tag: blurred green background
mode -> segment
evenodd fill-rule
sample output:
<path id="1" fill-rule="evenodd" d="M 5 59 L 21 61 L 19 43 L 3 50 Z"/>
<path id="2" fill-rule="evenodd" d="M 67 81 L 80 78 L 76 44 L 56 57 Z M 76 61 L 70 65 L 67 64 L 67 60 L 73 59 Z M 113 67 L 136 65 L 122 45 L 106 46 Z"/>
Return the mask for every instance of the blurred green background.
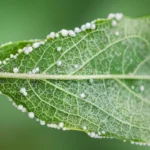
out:
<path id="1" fill-rule="evenodd" d="M 126 16 L 137 17 L 150 14 L 150 0 L 0 0 L 0 44 L 10 41 L 15 41 L 29 39 L 44 38 L 51 31 L 57 31 L 63 28 L 70 29 L 97 18 L 103 18 L 107 17 L 108 13 L 113 12 L 123 12 Z M 12 106 L 12 104 L 8 101 L 6 97 L 0 95 L 0 150 L 84 150 L 82 149 L 89 150 L 149 150 L 149 147 L 141 147 L 127 143 L 122 142 L 117 140 L 107 140 L 93 139 L 89 138 L 86 134 L 80 132 L 74 131 L 61 131 L 40 126 L 37 122 L 28 118 L 27 115 L 20 112 Z"/>

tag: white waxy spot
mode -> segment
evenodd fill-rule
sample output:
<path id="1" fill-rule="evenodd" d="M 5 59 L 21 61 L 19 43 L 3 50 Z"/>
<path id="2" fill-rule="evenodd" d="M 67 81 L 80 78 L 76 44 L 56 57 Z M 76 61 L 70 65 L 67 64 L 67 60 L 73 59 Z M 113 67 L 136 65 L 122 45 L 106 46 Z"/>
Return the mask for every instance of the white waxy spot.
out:
<path id="1" fill-rule="evenodd" d="M 61 47 L 57 47 L 57 51 L 59 52 L 63 49 Z"/>
<path id="2" fill-rule="evenodd" d="M 119 34 L 119 31 L 116 31 L 115 34 L 117 36 L 119 36 L 120 32 Z"/>
<path id="3" fill-rule="evenodd" d="M 136 88 L 132 85 L 131 88 L 133 90 Z"/>
<path id="4" fill-rule="evenodd" d="M 24 92 L 23 95 L 26 96 L 28 95 L 27 92 Z"/>
<path id="5" fill-rule="evenodd" d="M 143 89 L 145 89 L 143 85 L 141 85 L 140 90 L 143 91 L 145 90 Z"/>
<path id="6" fill-rule="evenodd" d="M 22 105 L 18 105 L 18 110 L 22 110 L 23 108 L 23 106 Z"/>
<path id="7" fill-rule="evenodd" d="M 85 126 L 83 126 L 83 130 L 86 130 L 88 128 Z"/>
<path id="8" fill-rule="evenodd" d="M 49 38 L 53 38 L 51 39 L 55 38 L 56 35 L 55 32 L 51 32 L 49 35 Z"/>
<path id="9" fill-rule="evenodd" d="M 114 20 L 112 20 L 112 25 L 113 27 L 117 25 L 117 22 Z"/>
<path id="10" fill-rule="evenodd" d="M 89 79 L 89 81 L 91 84 L 95 81 L 93 79 Z"/>
<path id="11" fill-rule="evenodd" d="M 57 66 L 61 66 L 62 65 L 62 61 L 60 60 L 57 62 Z"/>
<path id="12" fill-rule="evenodd" d="M 35 68 L 36 73 L 39 72 L 39 71 L 40 70 L 38 66 L 37 68 Z"/>
<path id="13" fill-rule="evenodd" d="M 22 111 L 24 113 L 27 111 L 26 108 L 23 108 Z"/>
<path id="14" fill-rule="evenodd" d="M 111 19 L 115 17 L 115 14 L 111 13 L 108 15 L 108 19 Z"/>
<path id="15" fill-rule="evenodd" d="M 65 37 L 68 36 L 68 31 L 69 30 L 63 29 L 60 31 L 62 35 L 63 36 Z"/>
<path id="16" fill-rule="evenodd" d="M 107 132 L 103 131 L 100 133 L 104 134 Z"/>
<path id="17" fill-rule="evenodd" d="M 91 23 L 86 23 L 85 27 L 87 28 L 85 29 L 90 29 L 91 27 Z"/>
<path id="18" fill-rule="evenodd" d="M 18 52 L 19 53 L 23 52 L 23 50 L 21 49 L 19 49 Z"/>
<path id="19" fill-rule="evenodd" d="M 91 137 L 95 137 L 95 133 L 93 132 L 91 132 L 90 135 Z"/>
<path id="20" fill-rule="evenodd" d="M 80 30 L 77 26 L 74 30 L 75 33 L 80 33 L 81 32 L 81 28 Z"/>
<path id="21" fill-rule="evenodd" d="M 13 72 L 16 73 L 20 72 L 19 71 L 19 70 L 16 66 L 14 69 L 13 67 Z"/>
<path id="22" fill-rule="evenodd" d="M 81 28 L 82 31 L 85 31 L 86 29 L 86 25 L 82 25 Z"/>
<path id="23" fill-rule="evenodd" d="M 93 22 L 91 25 L 91 29 L 93 30 L 97 27 L 96 26 Z"/>
<path id="24" fill-rule="evenodd" d="M 75 69 L 78 69 L 79 67 L 78 63 L 77 65 L 76 63 L 74 66 Z"/>
<path id="25" fill-rule="evenodd" d="M 24 87 L 20 89 L 20 93 L 22 93 L 26 92 L 26 89 Z"/>
<path id="26" fill-rule="evenodd" d="M 29 118 L 32 118 L 30 119 L 34 118 L 34 113 L 33 112 L 29 112 L 28 114 Z"/>
<path id="27" fill-rule="evenodd" d="M 33 43 L 32 47 L 33 45 L 33 48 L 38 48 L 40 46 L 39 42 L 34 42 L 36 43 Z"/>
<path id="28" fill-rule="evenodd" d="M 40 120 L 40 124 L 43 126 L 46 124 L 45 121 Z"/>
<path id="29" fill-rule="evenodd" d="M 14 58 L 14 55 L 12 54 L 10 54 L 10 58 Z"/>
<path id="30" fill-rule="evenodd" d="M 80 96 L 81 98 L 85 98 L 85 94 L 83 93 L 81 93 Z"/>
<path id="31" fill-rule="evenodd" d="M 117 18 L 115 19 L 119 21 L 123 18 L 123 14 L 122 13 L 118 13 L 114 16 Z"/>
<path id="32" fill-rule="evenodd" d="M 65 131 L 68 129 L 65 127 L 61 128 Z"/>
<path id="33" fill-rule="evenodd" d="M 39 118 L 36 118 L 37 123 L 39 120 L 40 122 Z"/>
<path id="34" fill-rule="evenodd" d="M 7 65 L 6 61 L 3 61 L 4 66 L 6 63 Z"/>
<path id="35" fill-rule="evenodd" d="M 75 37 L 76 35 L 74 31 L 73 30 L 69 30 L 68 33 L 70 36 Z"/>
<path id="36" fill-rule="evenodd" d="M 55 36 L 56 36 L 57 39 L 59 36 L 59 34 L 57 32 Z"/>
<path id="37" fill-rule="evenodd" d="M 64 127 L 64 123 L 62 121 L 60 124 L 59 122 L 59 127 L 62 128 Z"/>

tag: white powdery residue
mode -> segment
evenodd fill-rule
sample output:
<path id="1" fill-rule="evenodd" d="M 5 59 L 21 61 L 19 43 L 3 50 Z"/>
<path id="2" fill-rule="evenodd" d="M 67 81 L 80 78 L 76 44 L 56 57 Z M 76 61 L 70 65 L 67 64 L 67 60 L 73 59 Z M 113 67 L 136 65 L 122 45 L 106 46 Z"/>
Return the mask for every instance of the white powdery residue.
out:
<path id="1" fill-rule="evenodd" d="M 16 66 L 14 69 L 13 67 L 13 72 L 16 73 L 20 72 L 19 71 L 19 70 Z"/>
<path id="2" fill-rule="evenodd" d="M 64 29 L 63 28 L 60 32 L 62 36 L 66 37 L 66 35 L 67 37 L 69 33 L 68 30 Z"/>
<path id="3" fill-rule="evenodd" d="M 29 112 L 28 114 L 29 118 L 33 119 L 34 117 L 34 113 L 33 112 Z"/>

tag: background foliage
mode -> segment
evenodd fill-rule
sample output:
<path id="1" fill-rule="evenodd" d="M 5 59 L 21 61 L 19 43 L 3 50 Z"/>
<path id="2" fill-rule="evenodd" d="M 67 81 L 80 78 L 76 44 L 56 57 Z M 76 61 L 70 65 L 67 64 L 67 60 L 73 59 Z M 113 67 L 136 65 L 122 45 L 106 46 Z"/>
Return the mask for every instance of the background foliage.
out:
<path id="1" fill-rule="evenodd" d="M 149 10 L 150 1 L 148 0 L 107 0 L 50 0 L 0 0 L 0 44 L 10 41 L 14 41 L 27 39 L 44 38 L 51 31 L 55 31 L 59 30 L 63 28 L 73 28 L 88 21 L 101 17 L 106 19 L 108 12 L 123 12 L 126 16 L 137 17 L 150 14 L 150 8 Z M 93 139 L 89 138 L 86 134 L 80 132 L 70 131 L 63 132 L 63 131 L 56 130 L 45 127 L 41 127 L 38 123 L 32 120 L 28 119 L 27 114 L 20 113 L 20 111 L 16 110 L 6 98 L 0 95 L 0 149 L 5 150 L 46 150 L 50 149 L 55 150 L 83 150 L 81 149 L 92 150 L 90 149 L 99 150 L 103 149 L 107 150 L 111 149 L 120 150 L 148 150 L 150 147 L 141 147 L 115 140 L 107 140 Z"/>

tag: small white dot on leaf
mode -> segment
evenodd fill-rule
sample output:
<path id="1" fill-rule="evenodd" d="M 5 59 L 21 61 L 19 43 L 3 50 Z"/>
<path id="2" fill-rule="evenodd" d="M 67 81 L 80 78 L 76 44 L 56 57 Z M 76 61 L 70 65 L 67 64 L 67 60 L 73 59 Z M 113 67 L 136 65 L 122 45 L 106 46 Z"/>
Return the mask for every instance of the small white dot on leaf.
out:
<path id="1" fill-rule="evenodd" d="M 34 118 L 34 113 L 33 112 L 29 112 L 28 114 L 29 118 L 32 118 L 30 119 Z"/>

